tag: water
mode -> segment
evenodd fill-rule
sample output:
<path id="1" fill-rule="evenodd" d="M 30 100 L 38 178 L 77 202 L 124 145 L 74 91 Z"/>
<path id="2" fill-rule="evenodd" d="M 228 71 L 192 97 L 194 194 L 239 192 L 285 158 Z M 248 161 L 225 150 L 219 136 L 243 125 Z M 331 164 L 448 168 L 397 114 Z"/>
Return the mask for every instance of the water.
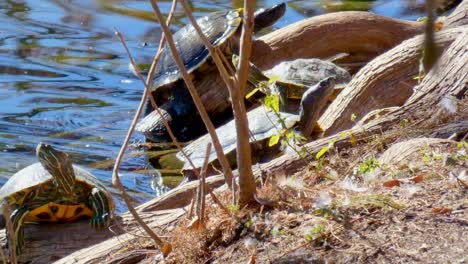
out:
<path id="1" fill-rule="evenodd" d="M 80 1 L 58 0 L 27 1 L 15 0 L 2 0 L 0 4 L 0 185 L 20 169 L 37 161 L 34 152 L 38 141 L 50 143 L 69 153 L 75 163 L 89 170 L 107 185 L 113 193 L 118 193 L 111 185 L 112 165 L 126 134 L 142 93 L 142 84 L 128 71 L 128 59 L 121 44 L 113 33 L 114 27 L 121 31 L 133 55 L 139 60 L 148 61 L 155 53 L 161 30 L 152 19 L 151 7 L 148 1 L 88 0 Z M 421 1 L 349 1 L 343 6 L 342 1 L 291 1 L 286 16 L 273 26 L 279 28 L 308 17 L 338 9 L 367 9 L 369 4 L 373 12 L 401 18 L 414 19 L 421 16 Z M 153 176 L 149 173 L 139 173 L 150 167 L 139 149 L 129 148 L 123 161 L 120 174 L 124 184 L 138 203 L 148 200 L 167 189 L 160 186 L 158 194 L 150 187 Z M 213 1 L 191 1 L 195 16 L 201 16 L 211 12 L 228 8 L 239 8 L 243 1 Z M 182 9 L 178 7 L 172 29 L 176 30 L 186 23 Z M 281 2 L 275 0 L 256 1 L 259 7 L 269 6 Z M 160 7 L 167 15 L 171 1 L 161 1 Z M 117 194 L 118 213 L 126 210 Z M 133 135 L 131 143 L 143 142 L 143 138 L 139 135 Z"/>

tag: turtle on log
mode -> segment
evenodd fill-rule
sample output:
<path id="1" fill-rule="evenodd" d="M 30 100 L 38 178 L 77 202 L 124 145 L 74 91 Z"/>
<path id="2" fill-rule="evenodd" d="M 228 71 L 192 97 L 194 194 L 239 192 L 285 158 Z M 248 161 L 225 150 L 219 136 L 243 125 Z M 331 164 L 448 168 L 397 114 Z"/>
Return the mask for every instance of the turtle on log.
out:
<path id="1" fill-rule="evenodd" d="M 190 24 L 183 27 L 173 35 L 177 49 L 209 115 L 215 125 L 219 125 L 232 117 L 231 104 L 229 100 L 229 93 L 208 51 L 193 26 Z M 179 70 L 168 47 L 166 47 L 158 64 L 153 84 L 152 95 L 156 103 L 163 112 L 178 141 L 187 141 L 195 138 L 207 132 L 183 80 Z M 243 9 L 213 12 L 207 16 L 197 19 L 198 24 L 207 38 L 215 46 L 231 61 L 231 55 L 238 51 L 240 32 L 242 21 Z M 138 123 L 136 130 L 144 134 L 146 138 L 154 142 L 164 142 L 170 139 L 160 117 L 148 103 L 145 111 L 146 117 Z M 254 18 L 254 31 L 257 32 L 261 29 L 270 26 L 285 14 L 286 4 L 282 3 L 272 7 L 257 11 Z"/>

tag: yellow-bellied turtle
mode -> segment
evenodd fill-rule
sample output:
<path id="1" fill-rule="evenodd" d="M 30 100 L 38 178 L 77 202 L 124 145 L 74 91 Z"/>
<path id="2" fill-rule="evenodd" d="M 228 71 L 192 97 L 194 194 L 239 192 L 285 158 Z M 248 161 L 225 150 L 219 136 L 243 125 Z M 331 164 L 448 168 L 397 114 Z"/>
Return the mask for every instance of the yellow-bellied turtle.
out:
<path id="1" fill-rule="evenodd" d="M 23 223 L 28 222 L 69 222 L 84 218 L 91 217 L 91 226 L 96 229 L 102 229 L 108 226 L 113 215 L 115 206 L 111 195 L 101 183 L 92 174 L 77 166 L 73 165 L 67 154 L 43 143 L 39 143 L 37 147 L 36 152 L 39 162 L 22 169 L 11 177 L 0 190 L 0 200 L 12 208 L 11 220 L 16 239 L 16 245 L 8 245 L 20 251 L 24 243 L 24 234 Z"/>
<path id="2" fill-rule="evenodd" d="M 314 86 L 307 89 L 303 94 L 300 104 L 299 114 L 295 114 L 282 112 L 275 112 L 262 105 L 248 112 L 249 128 L 251 132 L 251 136 L 250 140 L 253 152 L 257 158 L 267 157 L 277 154 L 277 149 L 271 148 L 266 143 L 270 137 L 280 134 L 282 129 L 291 129 L 296 125 L 306 138 L 312 131 L 318 119 L 322 109 L 326 105 L 328 98 L 332 95 L 335 82 L 333 77 L 328 77 Z M 231 165 L 235 165 L 236 139 L 235 121 L 231 121 L 216 129 L 217 134 L 224 151 L 231 163 Z M 211 140 L 210 135 L 204 135 L 186 146 L 184 150 L 197 168 L 201 167 L 204 161 L 205 150 L 207 145 Z M 178 153 L 177 158 L 183 161 L 184 165 L 182 170 L 183 174 L 190 179 L 194 179 L 193 169 L 183 155 Z M 212 166 L 217 166 L 215 162 L 217 159 L 216 153 L 212 150 L 208 159 Z"/>
<path id="3" fill-rule="evenodd" d="M 191 24 L 182 28 L 174 34 L 177 49 L 189 73 L 208 113 L 216 126 L 232 115 L 230 108 L 229 93 L 219 74 L 218 70 L 212 61 L 208 51 Z M 153 87 L 152 95 L 158 105 L 163 111 L 176 137 L 181 141 L 187 141 L 193 139 L 206 132 L 195 106 L 183 80 L 169 48 L 166 47 L 157 67 Z M 242 9 L 223 11 L 211 13 L 207 16 L 197 19 L 197 22 L 207 38 L 225 54 L 230 62 L 230 56 L 238 50 L 239 35 L 242 22 Z M 146 138 L 157 143 L 170 140 L 159 115 L 147 103 L 146 117 L 137 124 L 136 130 L 144 134 Z M 266 9 L 255 12 L 254 29 L 255 33 L 260 29 L 271 25 L 284 14 L 286 6 L 285 3 Z"/>

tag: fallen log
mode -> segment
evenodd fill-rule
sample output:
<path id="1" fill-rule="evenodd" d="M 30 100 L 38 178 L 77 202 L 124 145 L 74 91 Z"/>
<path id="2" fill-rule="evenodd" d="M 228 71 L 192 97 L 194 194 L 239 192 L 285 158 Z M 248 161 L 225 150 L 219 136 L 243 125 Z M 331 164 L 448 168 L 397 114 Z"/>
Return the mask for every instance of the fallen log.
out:
<path id="1" fill-rule="evenodd" d="M 301 58 L 326 58 L 342 52 L 349 54 L 342 62 L 346 63 L 367 62 L 405 40 L 423 32 L 423 23 L 408 21 L 386 17 L 366 12 L 357 12 L 351 11 L 326 14 L 306 19 L 275 31 L 260 38 L 253 43 L 252 61 L 262 69 L 268 69 L 283 61 Z"/>
<path id="2" fill-rule="evenodd" d="M 129 249 L 141 247 L 138 240 L 147 235 L 140 230 L 130 214 L 126 213 L 114 221 L 109 230 L 101 231 L 96 231 L 90 228 L 89 221 L 81 221 L 74 223 L 66 224 L 26 225 L 25 231 L 26 245 L 24 251 L 20 256 L 19 261 L 37 264 L 57 262 L 55 263 L 100 263 L 117 256 L 122 249 Z M 185 214 L 185 210 L 180 209 L 164 210 L 148 213 L 139 213 L 143 220 L 148 223 L 151 228 L 164 228 L 179 220 L 181 216 Z M 0 231 L 0 240 L 4 245 L 5 241 L 5 236 L 4 229 Z M 63 258 L 71 254 L 72 257 Z"/>
<path id="3" fill-rule="evenodd" d="M 331 135 L 353 126 L 356 120 L 352 120 L 351 116 L 353 115 L 360 119 L 372 110 L 396 106 L 402 106 L 413 93 L 413 87 L 418 83 L 414 78 L 418 76 L 419 62 L 421 56 L 424 39 L 424 35 L 419 35 L 406 41 L 389 51 L 383 54 L 369 63 L 356 74 L 352 80 L 325 111 L 318 121 L 323 129 L 326 131 L 326 135 Z M 449 46 L 465 29 L 459 27 L 457 28 L 444 30 L 435 34 L 435 41 L 438 48 L 442 49 Z"/>
<path id="4" fill-rule="evenodd" d="M 463 2 L 459 4 L 455 10 L 447 17 L 445 22 L 444 24 L 444 28 L 452 28 L 464 25 L 468 25 L 468 0 L 464 0 Z"/>
<path id="5" fill-rule="evenodd" d="M 409 157 L 416 154 L 421 155 L 419 151 L 426 149 L 432 149 L 433 147 L 445 145 L 456 144 L 456 141 L 446 139 L 434 138 L 415 138 L 396 143 L 389 147 L 386 151 L 382 153 L 378 159 L 379 164 L 398 165 L 407 161 Z"/>

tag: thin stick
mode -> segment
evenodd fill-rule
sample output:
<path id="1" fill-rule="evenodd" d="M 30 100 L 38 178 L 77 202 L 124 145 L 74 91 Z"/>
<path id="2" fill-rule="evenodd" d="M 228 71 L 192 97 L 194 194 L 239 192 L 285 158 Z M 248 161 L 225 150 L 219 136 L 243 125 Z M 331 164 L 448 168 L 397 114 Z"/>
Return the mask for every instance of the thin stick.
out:
<path id="1" fill-rule="evenodd" d="M 205 220 L 205 201 L 206 203 L 205 196 L 205 181 L 207 173 L 207 171 L 211 149 L 211 143 L 208 143 L 206 147 L 205 157 L 202 168 L 201 172 L 200 187 L 200 209 L 199 218 L 200 224 L 203 224 Z"/>
<path id="2" fill-rule="evenodd" d="M 226 182 L 230 187 L 232 178 L 232 172 L 228 162 L 225 156 L 222 148 L 216 133 L 215 128 L 210 119 L 204 107 L 201 99 L 198 94 L 194 85 L 178 53 L 173 39 L 172 34 L 167 26 L 163 23 L 160 23 L 161 27 L 165 35 L 168 44 L 174 57 L 175 62 L 178 66 L 183 78 L 196 106 L 205 125 L 211 137 L 220 163 L 223 169 L 224 175 Z M 164 20 L 158 6 L 156 0 L 151 0 L 152 6 L 159 21 Z"/>
<path id="3" fill-rule="evenodd" d="M 121 191 L 122 197 L 127 206 L 128 209 L 133 216 L 137 222 L 154 241 L 160 248 L 165 250 L 169 247 L 165 244 L 163 242 L 140 217 L 132 205 L 131 200 L 125 189 L 122 184 L 118 173 L 120 166 L 125 150 L 127 147 L 131 136 L 135 128 L 138 119 L 142 111 L 147 98 L 147 96 L 150 92 L 148 87 L 154 73 L 155 66 L 161 55 L 162 46 L 160 46 L 158 53 L 155 58 L 151 67 L 151 71 L 148 77 L 147 83 L 144 80 L 144 78 L 140 78 L 145 85 L 145 92 L 142 97 L 138 108 L 136 112 L 121 148 L 117 156 L 116 161 L 114 165 L 113 171 L 112 178 L 113 185 L 117 187 Z M 127 47 L 120 32 L 116 34 L 124 45 L 126 51 L 129 56 L 134 68 L 136 64 Z M 137 73 L 141 76 L 139 73 L 138 66 L 135 69 Z M 172 5 L 175 6 L 176 5 L 176 1 L 174 0 Z M 176 9 L 174 7 L 170 9 L 172 12 Z M 162 253 L 168 253 L 167 251 Z"/>
<path id="4" fill-rule="evenodd" d="M 163 124 L 171 139 L 177 149 L 185 158 L 189 163 L 193 169 L 197 177 L 199 177 L 198 171 L 194 164 L 192 160 L 183 149 L 181 145 L 178 141 L 173 132 L 166 119 L 160 109 L 157 105 L 154 98 L 151 94 L 151 84 L 156 70 L 156 66 L 159 61 L 163 51 L 164 51 L 164 46 L 166 42 L 166 39 L 163 33 L 160 42 L 158 51 L 152 63 L 147 76 L 146 82 L 142 81 L 145 85 L 145 95 L 149 100 L 151 105 L 160 116 L 163 122 Z M 177 3 L 177 0 L 173 0 L 170 12 L 169 13 L 166 24 L 169 25 L 175 11 Z M 141 81 L 143 77 L 138 70 L 137 73 Z M 131 60 L 133 67 L 137 67 L 135 61 Z"/>

